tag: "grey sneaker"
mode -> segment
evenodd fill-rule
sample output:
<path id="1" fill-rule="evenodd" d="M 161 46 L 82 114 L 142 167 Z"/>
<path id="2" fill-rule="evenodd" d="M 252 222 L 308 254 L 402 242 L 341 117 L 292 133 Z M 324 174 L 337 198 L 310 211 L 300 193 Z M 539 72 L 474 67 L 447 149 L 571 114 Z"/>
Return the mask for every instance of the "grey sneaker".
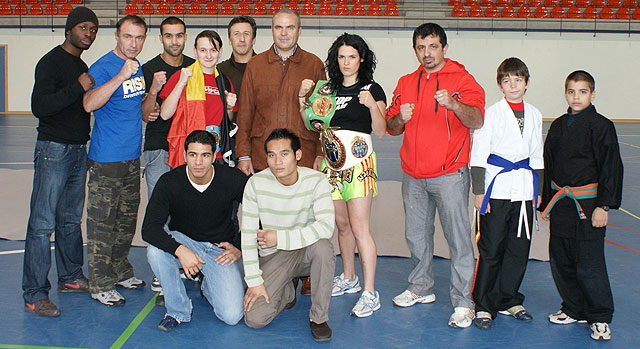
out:
<path id="1" fill-rule="evenodd" d="M 340 296 L 346 293 L 349 294 L 360 292 L 361 288 L 357 274 L 353 280 L 347 279 L 344 278 L 344 272 L 339 276 L 334 277 L 333 284 L 332 293 L 332 297 Z"/>
<path id="2" fill-rule="evenodd" d="M 468 308 L 464 307 L 455 307 L 454 312 L 451 316 L 448 323 L 449 327 L 460 328 L 465 328 L 469 327 L 472 323 L 475 317 L 474 311 Z"/>
<path id="3" fill-rule="evenodd" d="M 92 299 L 94 299 L 105 305 L 110 306 L 120 306 L 125 304 L 126 302 L 125 298 L 121 294 L 115 290 L 106 291 L 101 293 L 92 293 L 91 295 Z"/>
<path id="4" fill-rule="evenodd" d="M 436 299 L 435 294 L 431 294 L 424 296 L 419 296 L 408 290 L 406 290 L 400 294 L 392 299 L 393 303 L 397 306 L 403 307 L 407 307 L 412 306 L 417 303 L 430 303 L 435 302 Z"/>
<path id="5" fill-rule="evenodd" d="M 143 287 L 146 285 L 144 281 L 139 279 L 138 280 L 135 276 L 128 279 L 116 283 L 117 286 L 120 286 L 127 289 L 138 289 Z"/>
<path id="6" fill-rule="evenodd" d="M 359 299 L 353 308 L 351 312 L 351 316 L 362 317 L 366 317 L 370 316 L 381 307 L 379 294 L 376 290 L 375 294 L 370 291 L 364 291 Z"/>
<path id="7" fill-rule="evenodd" d="M 549 315 L 548 318 L 551 323 L 564 325 L 565 324 L 579 323 L 583 324 L 588 322 L 585 320 L 577 320 L 571 317 L 566 314 L 561 310 L 560 310 L 555 313 Z"/>
<path id="8" fill-rule="evenodd" d="M 592 323 L 590 326 L 592 339 L 597 340 L 610 340 L 611 338 L 611 331 L 609 326 L 608 323 Z"/>
<path id="9" fill-rule="evenodd" d="M 161 284 L 160 283 L 155 275 L 154 276 L 150 287 L 153 292 L 161 292 L 162 290 Z"/>

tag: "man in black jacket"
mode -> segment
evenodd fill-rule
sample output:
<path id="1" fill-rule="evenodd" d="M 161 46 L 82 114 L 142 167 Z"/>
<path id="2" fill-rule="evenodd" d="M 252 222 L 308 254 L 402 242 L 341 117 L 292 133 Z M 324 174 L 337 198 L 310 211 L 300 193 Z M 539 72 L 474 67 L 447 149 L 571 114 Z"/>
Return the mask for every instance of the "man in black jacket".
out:
<path id="1" fill-rule="evenodd" d="M 186 276 L 191 279 L 201 272 L 204 276 L 202 287 L 202 292 L 214 309 L 215 315 L 222 321 L 230 325 L 236 325 L 243 317 L 244 286 L 239 264 L 235 263 L 241 257 L 239 233 L 234 229 L 231 217 L 233 202 L 241 202 L 247 177 L 238 170 L 221 164 L 213 164 L 217 142 L 215 134 L 199 129 L 189 134 L 185 140 L 184 155 L 186 163 L 162 175 L 158 181 L 147 207 L 142 228 L 142 237 L 149 245 L 147 250 L 148 262 L 162 285 L 165 299 L 166 314 L 157 327 L 162 331 L 171 331 L 181 323 L 191 321 L 192 306 L 180 276 L 179 267 L 182 267 Z M 168 229 L 165 231 L 165 224 L 169 218 Z"/>
<path id="2" fill-rule="evenodd" d="M 82 273 L 83 257 L 82 237 L 80 226 L 85 195 L 87 151 L 86 144 L 89 139 L 90 125 L 90 115 L 84 110 L 82 102 L 84 93 L 94 85 L 94 79 L 87 73 L 88 67 L 79 56 L 92 45 L 98 30 L 98 20 L 94 12 L 85 7 L 77 7 L 68 14 L 65 29 L 65 41 L 42 57 L 36 66 L 31 105 L 33 114 L 39 119 L 38 134 L 34 156 L 34 177 L 25 247 L 22 287 L 26 310 L 45 317 L 60 316 L 60 310 L 47 298 L 51 287 L 47 277 L 51 265 L 50 236 L 55 231 L 55 251 L 58 276 L 58 292 L 88 292 L 88 280 Z"/>

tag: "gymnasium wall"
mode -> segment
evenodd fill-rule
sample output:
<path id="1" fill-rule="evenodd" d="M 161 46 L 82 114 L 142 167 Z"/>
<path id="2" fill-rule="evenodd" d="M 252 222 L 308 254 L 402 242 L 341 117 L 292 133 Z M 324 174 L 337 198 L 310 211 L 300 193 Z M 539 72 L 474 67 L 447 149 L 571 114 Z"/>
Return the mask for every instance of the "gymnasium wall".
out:
<path id="1" fill-rule="evenodd" d="M 635 103 L 640 86 L 640 43 L 637 35 L 611 34 L 569 33 L 551 33 L 459 32 L 448 30 L 449 48 L 446 56 L 462 62 L 485 89 L 488 105 L 502 97 L 495 83 L 495 71 L 499 63 L 507 57 L 516 56 L 524 60 L 533 76 L 525 99 L 539 108 L 545 118 L 553 118 L 564 112 L 566 105 L 563 98 L 563 81 L 569 72 L 576 69 L 584 69 L 595 75 L 597 96 L 595 103 L 599 111 L 613 119 L 640 119 Z M 12 112 L 29 112 L 34 68 L 40 57 L 64 39 L 62 28 L 53 32 L 49 29 L 1 29 L 0 34 L 0 45 L 6 44 L 8 55 L 8 110 Z M 366 39 L 378 56 L 378 66 L 375 77 L 383 85 L 389 99 L 399 77 L 414 70 L 418 65 L 411 46 L 411 31 L 360 30 L 354 31 Z M 300 43 L 303 48 L 316 54 L 322 59 L 326 58 L 326 52 L 331 43 L 342 31 L 312 29 L 304 30 L 304 22 Z M 83 54 L 83 58 L 89 65 L 109 50 L 113 49 L 115 42 L 113 28 L 101 28 L 97 38 L 91 49 Z M 139 59 L 143 63 L 161 52 L 162 48 L 158 36 L 159 30 L 155 27 L 150 32 Z M 269 29 L 259 29 L 256 47 L 257 53 L 265 50 L 272 42 Z M 188 30 L 189 38 L 186 53 L 192 55 L 193 40 L 200 29 Z M 226 60 L 230 53 L 230 46 L 225 42 L 223 56 Z M 226 39 L 226 29 L 217 30 Z"/>

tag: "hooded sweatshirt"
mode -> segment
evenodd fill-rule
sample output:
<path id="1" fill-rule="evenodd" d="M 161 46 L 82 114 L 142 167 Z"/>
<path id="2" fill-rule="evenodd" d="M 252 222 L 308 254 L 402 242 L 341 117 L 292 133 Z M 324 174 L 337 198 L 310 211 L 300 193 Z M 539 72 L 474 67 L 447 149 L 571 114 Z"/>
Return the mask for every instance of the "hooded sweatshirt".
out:
<path id="1" fill-rule="evenodd" d="M 415 105 L 411 119 L 405 126 L 403 143 L 400 150 L 401 166 L 405 172 L 415 178 L 431 178 L 456 171 L 460 168 L 468 164 L 470 155 L 470 130 L 462 124 L 453 111 L 439 105 L 435 99 L 436 91 L 445 89 L 457 100 L 466 105 L 479 108 L 484 115 L 484 108 L 485 98 L 484 91 L 462 64 L 449 59 L 445 59 L 445 64 L 441 70 L 433 73 L 426 72 L 422 66 L 412 73 L 401 77 L 393 94 L 393 98 L 386 115 L 387 119 L 398 114 L 401 104 L 410 103 Z M 391 130 L 387 130 L 392 136 Z"/>

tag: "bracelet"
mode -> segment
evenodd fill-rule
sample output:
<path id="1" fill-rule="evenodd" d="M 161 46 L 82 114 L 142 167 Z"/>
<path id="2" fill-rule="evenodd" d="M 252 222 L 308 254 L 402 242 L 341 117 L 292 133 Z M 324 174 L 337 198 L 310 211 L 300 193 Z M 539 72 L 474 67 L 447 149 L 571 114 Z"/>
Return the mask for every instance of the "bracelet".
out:
<path id="1" fill-rule="evenodd" d="M 302 96 L 298 95 L 298 98 L 306 98 L 306 96 L 304 95 Z"/>

